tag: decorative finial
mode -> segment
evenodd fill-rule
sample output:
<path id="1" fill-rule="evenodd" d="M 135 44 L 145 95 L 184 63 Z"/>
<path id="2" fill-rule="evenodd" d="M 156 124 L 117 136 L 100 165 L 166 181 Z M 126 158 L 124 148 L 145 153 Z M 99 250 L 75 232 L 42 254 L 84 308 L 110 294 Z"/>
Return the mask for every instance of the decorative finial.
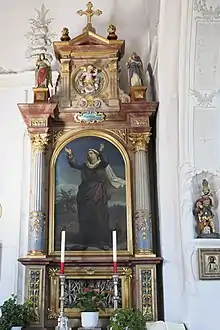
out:
<path id="1" fill-rule="evenodd" d="M 108 27 L 107 32 L 108 30 L 109 35 L 107 37 L 108 40 L 117 40 L 118 37 L 115 32 L 116 32 L 116 26 L 112 24 L 111 23 Z"/>
<path id="2" fill-rule="evenodd" d="M 64 27 L 62 31 L 62 35 L 60 39 L 62 41 L 68 41 L 72 38 L 69 37 L 69 29 L 66 27 Z"/>
<path id="3" fill-rule="evenodd" d="M 83 33 L 90 31 L 94 33 L 96 33 L 96 31 L 94 27 L 92 25 L 92 21 L 91 23 L 92 16 L 96 15 L 99 16 L 102 14 L 102 11 L 98 9 L 94 11 L 92 8 L 93 8 L 93 4 L 89 1 L 86 6 L 88 8 L 85 10 L 79 10 L 78 9 L 77 14 L 81 16 L 86 15 L 87 17 L 87 24 L 85 28 L 83 29 Z"/>

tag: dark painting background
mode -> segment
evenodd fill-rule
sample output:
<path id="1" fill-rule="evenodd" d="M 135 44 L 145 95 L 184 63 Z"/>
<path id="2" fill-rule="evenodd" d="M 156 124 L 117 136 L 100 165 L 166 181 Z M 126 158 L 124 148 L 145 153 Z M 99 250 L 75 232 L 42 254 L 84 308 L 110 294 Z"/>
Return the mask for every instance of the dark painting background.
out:
<path id="1" fill-rule="evenodd" d="M 80 237 L 77 212 L 76 197 L 78 186 L 81 182 L 80 171 L 70 168 L 66 158 L 65 147 L 71 148 L 77 160 L 82 163 L 84 162 L 87 156 L 88 149 L 92 148 L 99 150 L 100 148 L 100 144 L 104 144 L 104 151 L 109 163 L 117 177 L 125 179 L 125 166 L 122 156 L 117 148 L 113 144 L 102 138 L 89 136 L 76 139 L 67 144 L 61 151 L 57 158 L 55 165 L 55 212 L 54 216 L 55 226 L 55 251 L 60 251 L 60 239 L 62 230 L 66 230 L 66 250 L 73 251 L 82 250 L 82 247 L 80 243 Z M 110 188 L 111 198 L 109 202 L 109 208 L 110 226 L 109 231 L 117 229 L 118 250 L 127 250 L 127 231 L 126 208 L 126 188 Z M 92 247 L 87 250 L 96 250 Z"/>

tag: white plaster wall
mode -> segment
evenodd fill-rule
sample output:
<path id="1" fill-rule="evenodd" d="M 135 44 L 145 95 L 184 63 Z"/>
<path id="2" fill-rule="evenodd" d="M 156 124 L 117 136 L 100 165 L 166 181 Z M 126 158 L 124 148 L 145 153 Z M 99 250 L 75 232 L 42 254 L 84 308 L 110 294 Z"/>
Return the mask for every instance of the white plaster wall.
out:
<path id="1" fill-rule="evenodd" d="M 220 84 L 220 62 L 219 53 L 220 47 L 219 30 L 220 26 L 219 11 L 219 1 L 165 0 L 162 4 L 160 13 L 158 67 L 160 107 L 158 117 L 158 126 L 157 147 L 159 196 L 162 254 L 164 258 L 164 292 L 165 318 L 170 321 L 177 322 L 184 322 L 190 330 L 196 330 L 215 329 L 218 325 L 218 304 L 220 293 L 220 281 L 200 281 L 198 274 L 198 261 L 197 256 L 198 248 L 207 248 L 220 247 L 220 240 L 196 240 L 194 232 L 194 219 L 192 213 L 193 200 L 192 189 L 192 178 L 206 169 L 216 177 L 216 193 L 219 194 L 219 111 L 220 106 L 218 89 Z"/>
<path id="2" fill-rule="evenodd" d="M 12 293 L 17 293 L 17 284 L 18 264 L 16 261 L 19 256 L 19 241 L 21 213 L 22 193 L 22 187 L 26 179 L 22 177 L 23 171 L 23 156 L 24 136 L 25 126 L 16 105 L 17 101 L 23 101 L 23 96 L 24 92 L 19 88 L 13 88 L 13 83 L 10 89 L 0 89 L 0 96 L 1 121 L 0 140 L 1 159 L 0 172 L 0 202 L 3 209 L 3 213 L 0 222 L 0 239 L 2 246 L 2 253 L 0 281 L 0 299 L 1 303 L 5 299 Z M 25 235 L 22 234 L 23 239 Z"/>

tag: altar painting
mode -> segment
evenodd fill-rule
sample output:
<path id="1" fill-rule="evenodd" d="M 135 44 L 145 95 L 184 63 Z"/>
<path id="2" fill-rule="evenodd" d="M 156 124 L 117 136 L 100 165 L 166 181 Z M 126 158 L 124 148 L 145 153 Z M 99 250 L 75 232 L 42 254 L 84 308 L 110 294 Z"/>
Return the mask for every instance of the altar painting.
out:
<path id="1" fill-rule="evenodd" d="M 112 231 L 117 230 L 118 251 L 124 251 L 128 250 L 129 240 L 128 234 L 129 222 L 129 214 L 126 209 L 127 199 L 127 191 L 126 170 L 124 159 L 122 154 L 116 146 L 105 138 L 94 136 L 84 136 L 75 139 L 64 145 L 57 156 L 55 164 L 54 211 L 54 251 L 60 251 L 60 239 L 62 230 L 66 230 L 66 251 L 82 251 L 90 253 L 104 251 L 102 252 L 112 251 Z"/>

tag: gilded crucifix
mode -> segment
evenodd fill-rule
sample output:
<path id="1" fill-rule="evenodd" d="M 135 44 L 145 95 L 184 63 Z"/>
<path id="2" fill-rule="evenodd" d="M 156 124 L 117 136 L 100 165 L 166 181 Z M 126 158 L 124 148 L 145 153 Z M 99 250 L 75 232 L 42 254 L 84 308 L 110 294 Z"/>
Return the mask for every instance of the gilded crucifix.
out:
<path id="1" fill-rule="evenodd" d="M 95 28 L 92 26 L 92 22 L 91 20 L 94 15 L 100 16 L 102 13 L 102 11 L 98 9 L 97 10 L 93 10 L 93 4 L 89 1 L 86 5 L 87 9 L 85 10 L 79 10 L 78 9 L 77 14 L 81 16 L 86 15 L 87 19 L 87 24 L 83 31 L 85 33 L 89 31 L 96 32 Z"/>

